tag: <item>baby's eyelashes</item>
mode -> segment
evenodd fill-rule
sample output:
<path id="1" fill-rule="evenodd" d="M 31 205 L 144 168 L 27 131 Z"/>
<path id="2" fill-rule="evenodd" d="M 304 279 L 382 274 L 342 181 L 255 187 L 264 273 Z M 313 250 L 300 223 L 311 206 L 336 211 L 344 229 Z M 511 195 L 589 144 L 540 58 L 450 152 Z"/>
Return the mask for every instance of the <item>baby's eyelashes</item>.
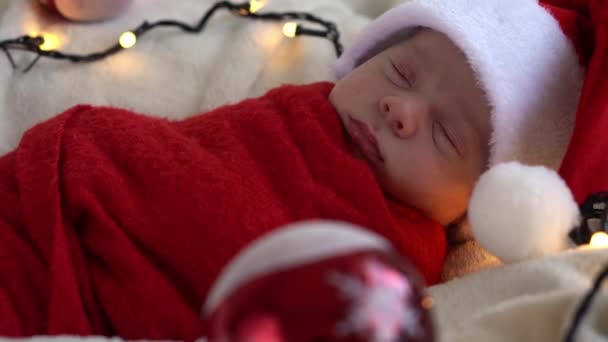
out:
<path id="1" fill-rule="evenodd" d="M 450 151 L 461 155 L 461 153 L 454 139 L 450 134 L 446 128 L 442 123 L 438 121 L 434 121 L 433 124 L 432 133 L 435 144 L 438 148 L 442 149 L 441 147 L 437 146 L 439 144 L 443 146 L 443 149 L 449 149 Z"/>
<path id="2" fill-rule="evenodd" d="M 407 86 L 411 88 L 415 85 L 416 81 L 416 74 L 413 69 L 409 64 L 405 63 L 396 63 L 391 60 L 391 65 L 394 71 L 399 78 L 406 83 Z"/>

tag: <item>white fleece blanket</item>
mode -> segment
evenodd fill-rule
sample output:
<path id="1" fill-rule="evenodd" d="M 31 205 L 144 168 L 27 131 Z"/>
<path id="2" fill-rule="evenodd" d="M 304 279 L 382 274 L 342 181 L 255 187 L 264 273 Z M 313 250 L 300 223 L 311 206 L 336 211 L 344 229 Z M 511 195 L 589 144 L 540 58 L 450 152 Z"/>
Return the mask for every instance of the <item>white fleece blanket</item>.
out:
<path id="1" fill-rule="evenodd" d="M 328 65 L 336 59 L 333 46 L 328 40 L 314 37 L 291 39 L 283 37 L 280 23 L 245 20 L 223 11 L 214 16 L 202 34 L 186 34 L 174 28 L 161 28 L 147 34 L 133 48 L 105 60 L 90 64 L 74 64 L 64 61 L 43 59 L 27 74 L 12 70 L 7 59 L 0 52 L 0 155 L 15 147 L 24 131 L 36 123 L 44 120 L 78 103 L 118 106 L 151 115 L 177 119 L 187 117 L 223 104 L 262 94 L 269 89 L 285 83 L 306 83 L 332 79 Z M 127 12 L 114 20 L 84 24 L 72 23 L 50 14 L 34 0 L 1 0 L 6 8 L 0 19 L 0 39 L 12 38 L 23 34 L 53 33 L 60 39 L 62 50 L 74 53 L 90 53 L 105 49 L 115 43 L 122 32 L 137 27 L 143 20 L 176 19 L 195 24 L 213 4 L 215 0 L 135 0 Z M 344 43 L 373 16 L 398 2 L 386 0 L 367 1 L 363 0 L 270 0 L 264 11 L 306 11 L 335 22 L 343 33 Z M 18 64 L 25 68 L 34 55 L 19 52 L 15 57 Z"/>
<path id="2" fill-rule="evenodd" d="M 594 250 L 581 248 L 546 257 L 519 263 L 506 265 L 468 275 L 428 289 L 435 302 L 435 313 L 437 326 L 442 341 L 456 342 L 493 341 L 561 341 L 570 324 L 573 314 L 585 294 L 590 288 L 602 268 L 608 265 L 608 249 Z M 596 298 L 577 335 L 576 341 L 608 341 L 608 282 L 606 282 L 600 295 Z"/>
<path id="3" fill-rule="evenodd" d="M 223 12 L 212 19 L 203 33 L 198 35 L 185 34 L 175 29 L 160 29 L 149 33 L 133 48 L 105 60 L 90 64 L 72 64 L 68 62 L 43 59 L 27 74 L 12 70 L 7 59 L 0 53 L 0 155 L 9 152 L 17 145 L 24 131 L 36 124 L 78 103 L 119 106 L 154 116 L 179 119 L 228 103 L 258 95 L 283 83 L 305 83 L 332 79 L 328 65 L 335 60 L 333 45 L 324 39 L 307 37 L 292 40 L 282 37 L 280 24 L 244 20 Z M 608 251 L 580 251 L 479 272 L 472 275 L 465 274 L 496 265 L 496 261 L 467 239 L 456 237 L 461 243 L 449 255 L 444 279 L 463 277 L 430 289 L 435 299 L 438 328 L 444 341 L 555 341 L 570 313 L 572 306 L 590 284 L 601 263 L 608 262 Z M 99 51 L 114 43 L 122 32 L 135 27 L 146 19 L 172 18 L 195 23 L 215 0 L 136 0 L 126 13 L 114 20 L 86 24 L 69 22 L 47 12 L 35 0 L 0 0 L 0 40 L 21 35 L 48 32 L 59 37 L 62 50 L 76 53 Z M 342 36 L 342 42 L 347 45 L 355 33 L 372 18 L 403 0 L 270 0 L 264 11 L 294 10 L 311 12 L 337 24 Z M 586 322 L 584 340 L 608 338 L 608 300 L 605 292 L 594 308 L 593 318 Z M 19 53 L 13 56 L 22 68 L 35 56 Z"/>

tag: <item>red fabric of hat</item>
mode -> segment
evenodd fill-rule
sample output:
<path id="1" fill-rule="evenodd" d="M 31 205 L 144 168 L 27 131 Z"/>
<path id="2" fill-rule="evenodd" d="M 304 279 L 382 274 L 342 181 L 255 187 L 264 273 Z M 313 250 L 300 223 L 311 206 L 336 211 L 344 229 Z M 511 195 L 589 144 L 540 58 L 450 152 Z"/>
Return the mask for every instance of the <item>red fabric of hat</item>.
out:
<path id="1" fill-rule="evenodd" d="M 581 202 L 591 193 L 608 190 L 608 140 L 607 136 L 608 122 L 608 78 L 604 76 L 608 74 L 608 13 L 605 2 L 600 0 L 588 1 L 561 0 L 553 2 L 572 8 L 579 16 L 588 16 L 589 29 L 579 31 L 580 42 L 584 51 L 588 51 L 589 57 L 580 102 L 576 116 L 575 129 L 560 171 L 561 176 L 565 179 L 572 191 L 577 202 Z M 576 29 L 583 29 L 581 25 Z"/>

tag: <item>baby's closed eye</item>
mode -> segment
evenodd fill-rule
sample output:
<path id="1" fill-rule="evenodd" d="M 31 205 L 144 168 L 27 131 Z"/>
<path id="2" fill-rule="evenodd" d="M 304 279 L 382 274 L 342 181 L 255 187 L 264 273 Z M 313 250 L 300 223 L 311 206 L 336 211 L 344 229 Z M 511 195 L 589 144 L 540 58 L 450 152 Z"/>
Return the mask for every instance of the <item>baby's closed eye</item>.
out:
<path id="1" fill-rule="evenodd" d="M 406 87 L 407 88 L 411 88 L 415 85 L 416 81 L 416 75 L 410 65 L 397 63 L 392 60 L 389 61 L 391 69 L 393 74 L 397 80 L 396 82 L 398 86 Z"/>

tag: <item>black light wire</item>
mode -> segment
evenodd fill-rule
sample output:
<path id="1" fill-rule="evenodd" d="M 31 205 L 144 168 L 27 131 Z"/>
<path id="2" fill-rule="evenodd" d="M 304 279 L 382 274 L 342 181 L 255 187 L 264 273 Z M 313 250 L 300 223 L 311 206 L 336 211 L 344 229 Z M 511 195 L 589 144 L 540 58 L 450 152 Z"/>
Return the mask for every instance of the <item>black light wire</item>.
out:
<path id="1" fill-rule="evenodd" d="M 608 191 L 600 191 L 587 196 L 579 208 L 581 215 L 581 222 L 570 231 L 569 237 L 574 244 L 578 246 L 587 245 L 591 243 L 592 236 L 596 233 L 608 233 Z M 564 342 L 571 342 L 575 341 L 576 333 L 581 324 L 584 317 L 590 309 L 594 299 L 601 289 L 601 285 L 608 276 L 608 263 L 597 277 L 592 288 L 589 290 L 581 301 L 574 315 L 566 334 L 564 336 Z"/>
<path id="2" fill-rule="evenodd" d="M 212 6 L 199 21 L 195 26 L 181 21 L 166 19 L 151 22 L 145 21 L 131 31 L 138 39 L 146 33 L 158 27 L 176 27 L 188 33 L 200 33 L 205 27 L 210 18 L 220 9 L 227 9 L 237 15 L 257 20 L 279 21 L 290 20 L 297 20 L 311 22 L 323 26 L 324 30 L 307 28 L 297 25 L 295 36 L 302 35 L 321 37 L 330 40 L 333 44 L 337 58 L 342 54 L 343 49 L 340 39 L 340 35 L 335 24 L 305 12 L 250 12 L 250 3 L 241 3 L 237 4 L 227 1 L 219 1 Z M 57 50 L 43 50 L 39 47 L 44 43 L 44 37 L 23 35 L 19 37 L 0 41 L 0 48 L 6 55 L 13 69 L 18 68 L 10 52 L 12 50 L 22 50 L 37 54 L 36 58 L 22 71 L 28 72 L 41 57 L 68 61 L 77 63 L 98 61 L 125 49 L 118 42 L 104 50 L 89 54 L 78 54 L 68 53 Z"/>
<path id="3" fill-rule="evenodd" d="M 594 298 L 600 291 L 603 283 L 608 277 L 608 263 L 604 268 L 597 277 L 594 283 L 592 288 L 588 291 L 583 299 L 580 303 L 571 322 L 571 324 L 565 336 L 564 341 L 567 342 L 574 342 L 578 328 L 580 327 L 585 316 L 590 309 L 593 303 Z"/>

